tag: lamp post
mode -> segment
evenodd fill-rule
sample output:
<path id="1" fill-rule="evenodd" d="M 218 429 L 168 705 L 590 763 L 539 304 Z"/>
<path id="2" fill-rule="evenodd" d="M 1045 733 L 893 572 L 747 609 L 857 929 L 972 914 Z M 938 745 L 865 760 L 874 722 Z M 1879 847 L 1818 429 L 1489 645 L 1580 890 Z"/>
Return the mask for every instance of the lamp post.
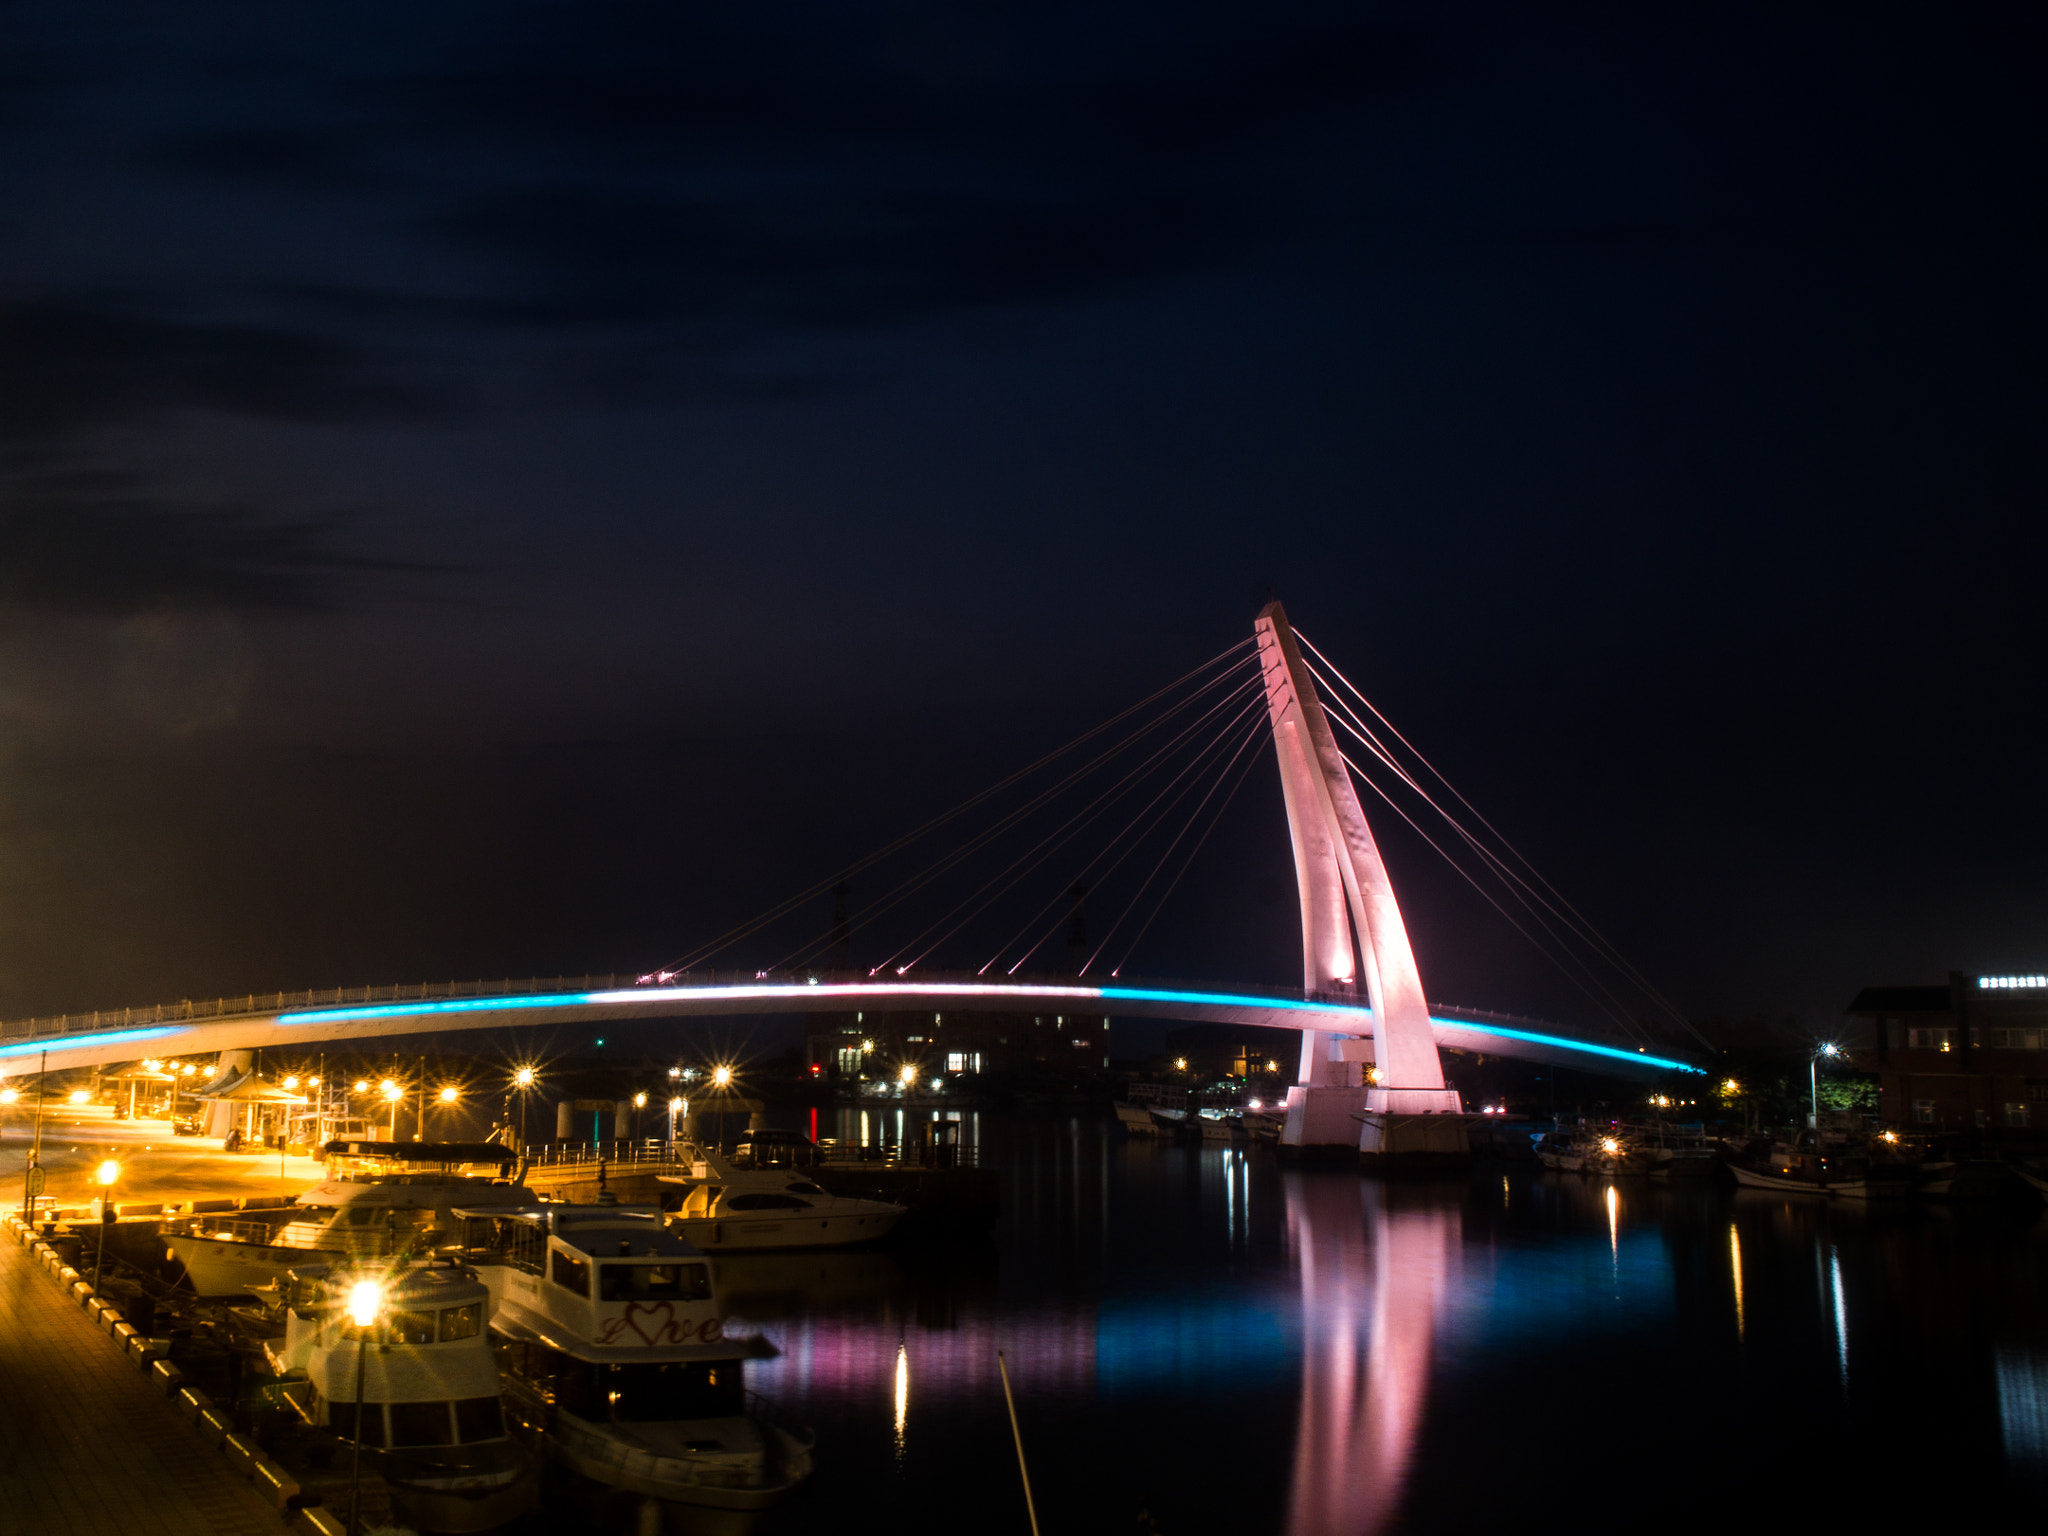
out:
<path id="1" fill-rule="evenodd" d="M 516 1070 L 513 1080 L 514 1087 L 518 1092 L 520 1105 L 519 1132 L 520 1150 L 524 1152 L 528 1142 L 527 1125 L 527 1111 L 530 1092 L 536 1081 L 536 1073 L 531 1066 L 522 1066 Z"/>
<path id="2" fill-rule="evenodd" d="M 387 1139 L 393 1143 L 396 1139 L 396 1122 L 399 1106 L 404 1096 L 403 1090 L 393 1079 L 385 1079 L 381 1086 L 381 1092 L 389 1105 L 390 1119 Z"/>
<path id="3" fill-rule="evenodd" d="M 1817 1077 L 1817 1060 L 1824 1056 L 1832 1058 L 1840 1053 L 1833 1043 L 1825 1043 L 1809 1058 L 1810 1083 L 1816 1158 L 1820 1153 L 1820 1128 L 1818 1112 Z"/>
<path id="4" fill-rule="evenodd" d="M 382 1301 L 381 1287 L 374 1281 L 359 1281 L 351 1289 L 348 1310 L 349 1316 L 357 1331 L 358 1349 L 355 1394 L 348 1536 L 357 1536 L 360 1531 L 360 1477 L 363 1430 L 365 1358 L 368 1335 L 378 1318 Z"/>
<path id="5" fill-rule="evenodd" d="M 101 1163 L 95 1173 L 95 1178 L 102 1189 L 102 1203 L 101 1224 L 96 1247 L 93 1289 L 95 1296 L 99 1293 L 108 1228 L 113 1220 L 111 1205 L 111 1189 L 120 1176 L 121 1166 L 111 1159 Z"/>
<path id="6" fill-rule="evenodd" d="M 639 1113 L 647 1105 L 648 1095 L 642 1091 L 636 1093 L 632 1101 L 635 1111 L 633 1125 L 633 1139 L 637 1145 L 640 1139 L 638 1134 L 640 1126 Z"/>

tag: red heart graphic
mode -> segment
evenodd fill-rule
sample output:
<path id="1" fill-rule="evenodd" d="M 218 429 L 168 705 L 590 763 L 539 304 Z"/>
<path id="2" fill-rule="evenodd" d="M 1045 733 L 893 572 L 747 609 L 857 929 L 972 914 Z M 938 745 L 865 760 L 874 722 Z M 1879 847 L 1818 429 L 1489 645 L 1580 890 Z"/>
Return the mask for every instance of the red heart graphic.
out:
<path id="1" fill-rule="evenodd" d="M 681 1342 L 674 1320 L 673 1304 L 667 1301 L 648 1303 L 628 1302 L 623 1319 L 625 1326 L 630 1328 L 648 1345 Z M 651 1335 L 638 1319 L 642 1314 L 651 1319 L 657 1317 L 661 1319 Z"/>

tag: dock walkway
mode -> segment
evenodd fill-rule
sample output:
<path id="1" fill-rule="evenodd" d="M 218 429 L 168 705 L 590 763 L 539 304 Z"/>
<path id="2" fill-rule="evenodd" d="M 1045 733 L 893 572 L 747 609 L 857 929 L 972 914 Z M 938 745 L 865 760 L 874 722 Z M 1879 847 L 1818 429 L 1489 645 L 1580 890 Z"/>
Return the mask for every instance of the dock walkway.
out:
<path id="1" fill-rule="evenodd" d="M 207 1452 L 176 1418 L 168 1401 L 76 1304 L 66 1299 L 28 1250 L 9 1238 L 0 1241 L 0 1512 L 0 1524 L 11 1530 L 65 1533 L 69 1536 L 279 1536 L 284 1528 L 276 1511 L 218 1455 Z"/>

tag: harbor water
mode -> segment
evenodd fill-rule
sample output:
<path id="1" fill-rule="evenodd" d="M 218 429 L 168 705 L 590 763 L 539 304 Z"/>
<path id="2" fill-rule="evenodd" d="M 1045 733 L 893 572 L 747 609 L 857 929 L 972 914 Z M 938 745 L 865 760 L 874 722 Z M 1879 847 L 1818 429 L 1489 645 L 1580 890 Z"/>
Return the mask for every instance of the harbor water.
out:
<path id="1" fill-rule="evenodd" d="M 1196 1146 L 1128 1137 L 1105 1117 L 967 1114 L 963 1139 L 1003 1176 L 1003 1216 L 985 1247 L 912 1247 L 721 1261 L 730 1313 L 770 1333 L 781 1355 L 750 1369 L 750 1384 L 817 1428 L 817 1476 L 766 1527 L 786 1534 L 858 1529 L 1016 1531 L 1029 1529 L 995 1355 L 1006 1354 L 1042 1530 L 1362 1535 L 1379 1530 L 1566 1529 L 1620 1516 L 1675 1528 L 2021 1510 L 2048 1495 L 2048 1222 L 2039 1203 L 1885 1207 L 1482 1164 L 1458 1179 L 1389 1182 L 1339 1168 L 1282 1167 L 1269 1147 Z M 845 1111 L 819 1129 L 858 1140 L 861 1125 Z"/>

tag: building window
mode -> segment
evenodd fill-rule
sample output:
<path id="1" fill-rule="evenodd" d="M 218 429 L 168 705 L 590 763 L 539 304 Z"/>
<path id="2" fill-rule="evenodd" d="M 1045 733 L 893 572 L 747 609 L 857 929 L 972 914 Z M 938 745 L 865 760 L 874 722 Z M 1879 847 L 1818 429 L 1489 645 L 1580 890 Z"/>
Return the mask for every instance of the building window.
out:
<path id="1" fill-rule="evenodd" d="M 1935 1105 L 1933 1100 L 1914 1100 L 1912 1105 L 1914 1122 L 1920 1124 L 1935 1124 Z"/>
<path id="2" fill-rule="evenodd" d="M 2043 1049 L 2044 1032 L 2038 1029 L 1994 1028 L 1988 1031 L 1988 1042 L 1990 1047 L 1998 1049 L 2027 1050 Z"/>
<path id="3" fill-rule="evenodd" d="M 2036 1104 L 2048 1104 L 2048 1078 L 2028 1078 L 2026 1100 Z"/>
<path id="4" fill-rule="evenodd" d="M 1915 1028 L 1907 1030 L 1907 1046 L 1911 1049 L 1922 1049 L 1948 1052 L 1952 1050 L 1955 1031 L 1951 1028 Z"/>
<path id="5" fill-rule="evenodd" d="M 906 1037 L 908 1043 L 925 1043 L 926 1037 L 921 1035 L 911 1035 Z"/>
<path id="6" fill-rule="evenodd" d="M 1089 1040 L 1081 1038 L 1073 1038 L 1072 1045 L 1078 1049 L 1084 1049 L 1088 1048 L 1091 1042 Z"/>
<path id="7" fill-rule="evenodd" d="M 946 1070 L 955 1073 L 960 1073 L 968 1070 L 968 1057 L 966 1053 L 956 1052 L 950 1052 L 946 1058 L 947 1066 Z"/>
<path id="8" fill-rule="evenodd" d="M 856 1048 L 842 1048 L 836 1052 L 837 1071 L 843 1075 L 852 1076 L 858 1074 L 861 1064 L 861 1052 Z"/>
<path id="9" fill-rule="evenodd" d="M 2009 1103 L 2004 1106 L 2006 1126 L 2010 1128 L 2026 1128 L 2029 1124 L 2029 1107 L 2025 1102 Z"/>

